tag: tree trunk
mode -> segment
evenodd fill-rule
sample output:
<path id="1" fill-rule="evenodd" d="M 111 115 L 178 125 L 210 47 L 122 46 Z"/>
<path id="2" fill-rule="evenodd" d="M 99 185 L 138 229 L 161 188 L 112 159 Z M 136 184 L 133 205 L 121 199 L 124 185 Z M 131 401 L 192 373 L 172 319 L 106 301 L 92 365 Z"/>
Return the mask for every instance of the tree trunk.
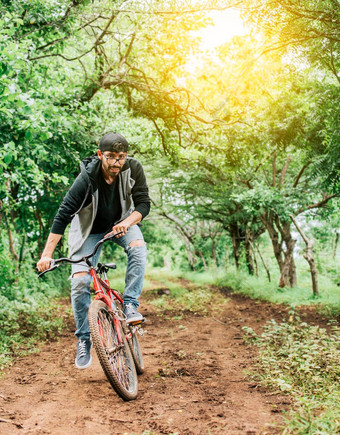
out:
<path id="1" fill-rule="evenodd" d="M 229 248 L 230 247 L 226 246 L 225 259 L 225 269 L 228 269 L 229 265 Z"/>
<path id="2" fill-rule="evenodd" d="M 191 270 L 194 271 L 195 269 L 195 260 L 191 251 L 191 246 L 188 240 L 184 237 L 183 238 L 185 244 L 187 255 L 188 262 Z"/>
<path id="3" fill-rule="evenodd" d="M 307 237 L 296 221 L 292 215 L 290 215 L 290 217 L 296 228 L 300 234 L 306 244 L 306 254 L 304 254 L 304 258 L 308 261 L 310 268 L 311 277 L 312 281 L 312 287 L 314 296 L 319 296 L 318 282 L 317 277 L 317 270 L 314 258 L 312 249 L 313 247 L 313 241 L 312 239 L 308 239 Z"/>
<path id="4" fill-rule="evenodd" d="M 257 244 L 254 242 L 255 247 L 260 257 L 262 263 L 266 271 L 269 282 L 271 282 L 271 279 L 270 272 L 264 261 L 264 260 L 260 251 Z"/>
<path id="5" fill-rule="evenodd" d="M 199 250 L 195 250 L 195 255 L 199 256 L 201 259 L 203 263 L 204 270 L 207 271 L 207 266 L 203 253 Z"/>
<path id="6" fill-rule="evenodd" d="M 253 255 L 252 240 L 252 236 L 251 232 L 249 228 L 246 229 L 245 238 L 245 244 L 244 242 L 245 250 L 246 262 L 249 274 L 254 276 L 254 266 Z"/>
<path id="7" fill-rule="evenodd" d="M 337 248 L 339 239 L 340 231 L 338 230 L 337 229 L 336 233 L 334 245 L 333 255 L 333 259 L 335 259 L 336 255 Z"/>
<path id="8" fill-rule="evenodd" d="M 15 249 L 13 237 L 11 229 L 9 224 L 7 215 L 4 212 L 4 220 L 6 225 L 9 242 L 9 248 L 15 262 L 18 263 L 19 259 L 19 255 L 17 253 Z"/>
<path id="9" fill-rule="evenodd" d="M 282 239 L 284 240 L 286 249 L 283 251 L 284 255 L 283 267 L 282 267 L 280 280 L 279 283 L 279 287 L 294 287 L 297 283 L 295 262 L 293 256 L 296 240 L 292 238 L 290 226 L 290 222 L 283 222 L 282 225 L 277 216 L 276 218 L 276 224 L 281 234 Z"/>
<path id="10" fill-rule="evenodd" d="M 14 244 L 12 233 L 10 228 L 8 225 L 7 230 L 9 241 L 9 243 L 10 251 L 12 255 L 15 262 L 18 263 L 19 259 L 19 257 L 15 249 Z"/>
<path id="11" fill-rule="evenodd" d="M 279 234 L 274 225 L 273 212 L 269 212 L 271 213 L 265 213 L 261 216 L 260 217 L 261 220 L 268 232 L 272 243 L 274 254 L 275 257 L 279 267 L 280 271 L 282 270 L 283 262 L 283 255 L 282 242 L 279 238 Z"/>
<path id="12" fill-rule="evenodd" d="M 296 285 L 296 269 L 293 254 L 296 241 L 292 238 L 290 228 L 290 222 L 281 222 L 278 216 L 272 211 L 268 213 L 264 213 L 260 218 L 267 230 L 271 239 L 275 257 L 277 261 L 280 271 L 279 287 L 292 287 Z M 285 243 L 285 250 L 282 248 Z"/>
<path id="13" fill-rule="evenodd" d="M 291 239 L 286 246 L 286 250 L 284 252 L 284 258 L 282 266 L 280 279 L 279 282 L 279 287 L 283 288 L 284 287 L 293 287 L 296 283 L 296 273 L 295 264 L 293 256 L 293 252 L 295 244 L 295 240 Z"/>
<path id="14" fill-rule="evenodd" d="M 39 257 L 41 257 L 43 250 L 42 240 L 42 236 L 44 232 L 44 228 L 41 216 L 41 214 L 40 210 L 36 210 L 38 209 L 34 210 L 34 215 L 37 220 L 39 223 L 39 227 L 38 246 L 38 251 Z"/>
<path id="15" fill-rule="evenodd" d="M 18 261 L 18 268 L 20 272 L 20 269 L 21 265 L 24 260 L 25 256 L 25 251 L 26 235 L 24 234 L 22 239 L 22 243 L 20 249 Z"/>
<path id="16" fill-rule="evenodd" d="M 233 254 L 235 262 L 236 269 L 239 269 L 239 262 L 240 254 L 239 250 L 240 246 L 240 239 L 239 235 L 238 226 L 235 224 L 231 224 L 227 229 L 230 235 L 232 240 L 233 250 Z"/>
<path id="17" fill-rule="evenodd" d="M 9 224 L 8 219 L 5 213 L 4 214 L 4 219 L 7 229 L 7 233 L 8 235 L 10 252 L 11 252 L 14 261 L 15 267 L 15 272 L 16 276 L 15 281 L 16 283 L 18 281 L 19 263 L 19 256 L 16 251 L 15 249 L 13 237 L 11 229 Z"/>
<path id="18" fill-rule="evenodd" d="M 211 254 L 211 256 L 214 266 L 217 267 L 217 261 L 216 248 L 216 244 L 215 239 L 212 239 Z"/>
<path id="19" fill-rule="evenodd" d="M 257 277 L 259 277 L 258 264 L 255 253 L 255 251 L 253 251 L 253 256 L 255 267 L 255 273 Z"/>

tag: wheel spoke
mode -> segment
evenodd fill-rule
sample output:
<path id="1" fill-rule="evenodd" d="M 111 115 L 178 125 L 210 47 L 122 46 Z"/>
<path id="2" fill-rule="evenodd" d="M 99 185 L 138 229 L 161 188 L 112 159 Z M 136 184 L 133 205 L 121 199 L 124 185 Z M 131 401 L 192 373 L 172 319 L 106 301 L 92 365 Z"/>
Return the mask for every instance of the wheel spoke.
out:
<path id="1" fill-rule="evenodd" d="M 130 386 L 130 374 L 131 370 L 127 363 L 127 360 L 125 352 L 125 348 L 119 342 L 116 330 L 112 326 L 112 320 L 109 313 L 105 310 L 101 310 L 98 314 L 98 321 L 100 328 L 103 332 L 103 345 L 104 345 L 108 360 L 112 368 L 120 383 L 128 390 Z"/>
<path id="2" fill-rule="evenodd" d="M 136 370 L 132 354 L 131 354 L 129 345 L 126 340 L 124 331 L 122 338 L 122 342 L 120 342 L 118 336 L 116 328 L 120 327 L 124 330 L 125 325 L 120 325 L 117 318 L 117 326 L 115 320 L 115 315 L 103 301 L 95 300 L 91 304 L 89 310 L 89 323 L 92 341 L 100 362 L 105 374 L 116 392 L 125 400 L 132 400 L 136 398 L 138 390 L 138 382 Z"/>

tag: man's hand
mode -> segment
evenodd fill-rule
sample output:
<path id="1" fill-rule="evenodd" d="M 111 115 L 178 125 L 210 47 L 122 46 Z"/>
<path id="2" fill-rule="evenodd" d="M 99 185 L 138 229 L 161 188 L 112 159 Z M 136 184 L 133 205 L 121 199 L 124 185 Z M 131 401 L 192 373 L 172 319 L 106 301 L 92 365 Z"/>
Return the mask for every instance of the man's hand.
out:
<path id="1" fill-rule="evenodd" d="M 114 226 L 113 226 L 112 230 L 113 231 L 108 234 L 105 236 L 114 235 L 121 232 L 121 234 L 117 235 L 117 238 L 124 236 L 127 232 L 130 227 L 140 222 L 142 218 L 142 217 L 141 213 L 137 211 L 133 211 L 132 214 L 125 219 Z"/>
<path id="2" fill-rule="evenodd" d="M 42 256 L 38 263 L 37 264 L 37 268 L 39 272 L 43 272 L 48 269 L 50 268 L 50 263 L 51 265 L 52 258 L 48 256 Z"/>
<path id="3" fill-rule="evenodd" d="M 121 237 L 126 234 L 130 226 L 130 224 L 124 220 L 124 221 L 121 222 L 114 226 L 113 225 L 112 231 L 113 232 L 109 233 L 114 235 L 118 233 L 122 233 L 116 236 L 117 238 Z"/>

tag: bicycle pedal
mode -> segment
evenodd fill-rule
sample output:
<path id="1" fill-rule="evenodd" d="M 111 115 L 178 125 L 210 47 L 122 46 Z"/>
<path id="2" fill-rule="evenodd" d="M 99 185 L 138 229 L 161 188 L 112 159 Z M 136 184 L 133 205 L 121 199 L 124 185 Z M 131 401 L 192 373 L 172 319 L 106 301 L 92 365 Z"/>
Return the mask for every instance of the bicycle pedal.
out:
<path id="1" fill-rule="evenodd" d="M 130 326 L 135 326 L 139 327 L 137 326 L 144 324 L 146 321 L 147 320 L 143 317 L 142 319 L 134 322 L 128 322 L 126 323 Z"/>
<path id="2" fill-rule="evenodd" d="M 145 329 L 145 332 L 142 328 L 138 328 L 137 331 L 140 336 L 144 336 L 147 332 Z"/>

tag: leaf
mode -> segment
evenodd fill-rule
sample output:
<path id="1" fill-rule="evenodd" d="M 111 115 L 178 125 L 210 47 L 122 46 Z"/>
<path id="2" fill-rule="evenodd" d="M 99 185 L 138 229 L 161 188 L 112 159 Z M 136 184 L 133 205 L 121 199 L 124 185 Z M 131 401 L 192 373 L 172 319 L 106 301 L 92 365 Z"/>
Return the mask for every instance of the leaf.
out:
<path id="1" fill-rule="evenodd" d="M 4 158 L 4 162 L 8 165 L 12 162 L 13 158 L 13 154 L 11 153 L 7 153 L 9 154 L 6 154 Z"/>
<path id="2" fill-rule="evenodd" d="M 31 130 L 29 129 L 28 128 L 25 132 L 25 139 L 29 141 L 30 140 L 32 139 L 33 135 Z"/>

